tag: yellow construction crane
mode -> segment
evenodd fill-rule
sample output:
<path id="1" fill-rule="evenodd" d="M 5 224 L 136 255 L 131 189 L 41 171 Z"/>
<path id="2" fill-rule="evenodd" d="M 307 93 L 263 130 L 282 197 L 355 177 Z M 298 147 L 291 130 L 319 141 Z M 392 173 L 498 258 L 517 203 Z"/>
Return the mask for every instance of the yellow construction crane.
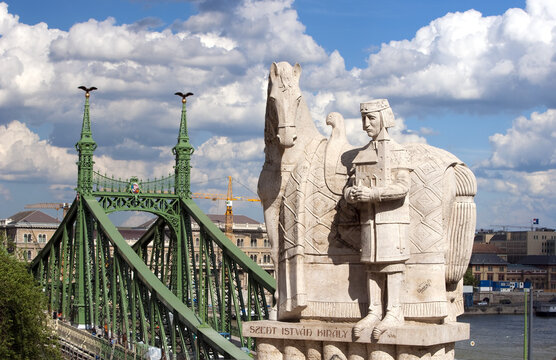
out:
<path id="1" fill-rule="evenodd" d="M 239 201 L 260 202 L 260 199 L 256 198 L 250 198 L 239 196 L 232 196 L 232 177 L 228 175 L 228 185 L 227 194 L 200 193 L 192 193 L 192 198 L 203 199 L 209 199 L 214 201 L 219 200 L 226 200 L 225 227 L 225 234 L 229 239 L 233 241 L 233 212 L 232 207 L 233 201 Z"/>
<path id="2" fill-rule="evenodd" d="M 67 203 L 38 203 L 34 204 L 30 204 L 25 206 L 25 209 L 55 209 L 57 212 L 61 209 L 63 209 L 63 216 L 64 218 L 66 214 L 69 209 L 71 204 Z"/>

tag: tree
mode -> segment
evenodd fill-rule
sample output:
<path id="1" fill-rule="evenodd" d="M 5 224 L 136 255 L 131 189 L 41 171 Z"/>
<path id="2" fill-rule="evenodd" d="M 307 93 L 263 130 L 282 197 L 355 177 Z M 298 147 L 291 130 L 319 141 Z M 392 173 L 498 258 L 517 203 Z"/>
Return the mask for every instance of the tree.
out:
<path id="1" fill-rule="evenodd" d="M 468 268 L 464 275 L 464 285 L 466 285 L 477 286 L 478 284 L 477 279 L 473 276 L 471 267 L 468 267 Z"/>
<path id="2" fill-rule="evenodd" d="M 47 326 L 46 299 L 41 289 L 27 270 L 26 265 L 8 253 L 4 247 L 0 245 L 0 359 L 49 359 L 62 359 L 57 345 L 57 341 L 52 332 Z"/>

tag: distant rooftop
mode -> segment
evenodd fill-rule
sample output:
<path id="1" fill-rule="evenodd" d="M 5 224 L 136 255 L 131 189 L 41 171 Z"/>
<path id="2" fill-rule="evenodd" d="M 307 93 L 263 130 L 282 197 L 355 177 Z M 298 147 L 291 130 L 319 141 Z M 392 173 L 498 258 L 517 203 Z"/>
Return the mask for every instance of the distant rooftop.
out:
<path id="1" fill-rule="evenodd" d="M 536 272 L 543 271 L 543 270 L 537 267 L 529 265 L 519 264 L 508 264 L 507 267 L 507 272 L 526 271 L 534 271 Z"/>
<path id="2" fill-rule="evenodd" d="M 490 239 L 491 243 L 493 241 L 505 241 L 507 240 L 507 236 L 505 232 L 501 233 L 497 233 Z"/>
<path id="3" fill-rule="evenodd" d="M 504 265 L 508 264 L 507 262 L 495 254 L 484 254 L 478 253 L 480 254 L 472 254 L 470 261 L 470 265 Z"/>
<path id="4" fill-rule="evenodd" d="M 554 255 L 530 255 L 523 257 L 518 260 L 517 263 L 527 265 L 556 265 L 556 256 Z"/>
<path id="5" fill-rule="evenodd" d="M 492 244 L 480 243 L 474 243 L 473 246 L 472 253 L 475 254 L 496 254 L 501 253 L 500 249 L 496 247 L 496 246 Z"/>
<path id="6" fill-rule="evenodd" d="M 60 221 L 46 214 L 39 210 L 31 210 L 19 212 L 13 215 L 8 218 L 12 221 L 6 224 L 29 223 L 54 223 L 58 224 Z"/>
<path id="7" fill-rule="evenodd" d="M 250 224 L 255 225 L 260 224 L 260 222 L 248 217 L 244 215 L 234 215 L 233 218 L 233 223 L 236 224 Z M 209 214 L 207 215 L 213 223 L 217 224 L 222 223 L 224 224 L 226 220 L 225 215 Z"/>
<path id="8" fill-rule="evenodd" d="M 233 224 L 240 224 L 244 225 L 247 224 L 254 225 L 258 225 L 262 223 L 244 215 L 233 215 Z M 208 214 L 209 219 L 215 224 L 218 225 L 225 224 L 226 218 L 225 220 L 225 215 L 212 214 Z M 146 229 L 150 227 L 158 219 L 155 217 L 146 222 L 133 228 L 137 229 Z"/>

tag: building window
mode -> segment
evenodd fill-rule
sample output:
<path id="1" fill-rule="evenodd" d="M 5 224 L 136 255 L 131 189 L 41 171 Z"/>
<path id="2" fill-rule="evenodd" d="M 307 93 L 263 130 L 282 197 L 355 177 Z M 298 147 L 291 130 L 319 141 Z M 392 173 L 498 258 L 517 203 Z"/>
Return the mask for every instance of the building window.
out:
<path id="1" fill-rule="evenodd" d="M 499 269 L 500 272 L 504 272 L 504 267 L 502 266 L 500 266 Z"/>
<path id="2" fill-rule="evenodd" d="M 27 252 L 27 260 L 31 260 L 32 258 L 32 252 L 33 251 L 29 250 Z"/>
<path id="3" fill-rule="evenodd" d="M 199 254 L 197 253 L 196 252 L 195 257 L 196 262 L 200 261 L 199 260 Z"/>
<path id="4" fill-rule="evenodd" d="M 243 247 L 244 241 L 242 238 L 238 238 L 236 241 L 236 245 L 239 247 Z"/>
<path id="5" fill-rule="evenodd" d="M 487 270 L 489 271 L 493 271 L 493 266 L 488 266 Z"/>
<path id="6" fill-rule="evenodd" d="M 39 243 L 45 243 L 46 241 L 46 234 L 40 234 L 39 233 L 38 238 Z"/>
<path id="7" fill-rule="evenodd" d="M 270 263 L 270 255 L 265 255 L 267 254 L 263 255 L 263 263 Z"/>
<path id="8" fill-rule="evenodd" d="M 200 241 L 198 237 L 197 237 L 195 240 L 196 245 L 198 248 Z"/>
<path id="9" fill-rule="evenodd" d="M 505 278 L 504 274 L 498 274 L 498 281 L 502 281 L 506 280 L 503 278 Z"/>
<path id="10" fill-rule="evenodd" d="M 479 265 L 476 265 L 475 268 L 476 271 L 480 271 L 481 269 Z"/>
<path id="11" fill-rule="evenodd" d="M 257 247 L 257 240 L 255 239 L 251 239 L 251 247 Z"/>
<path id="12" fill-rule="evenodd" d="M 488 275 L 487 273 L 487 280 L 491 280 L 492 282 L 493 278 L 493 274 L 489 273 Z"/>
<path id="13" fill-rule="evenodd" d="M 31 243 L 32 241 L 32 235 L 30 234 L 24 234 L 23 239 L 24 243 Z"/>
<path id="14" fill-rule="evenodd" d="M 476 281 L 479 282 L 481 279 L 481 274 L 475 274 L 474 276 Z"/>
<path id="15" fill-rule="evenodd" d="M 265 248 L 269 248 L 270 247 L 270 243 L 268 239 L 264 239 L 264 246 Z"/>
<path id="16" fill-rule="evenodd" d="M 254 262 L 257 262 L 257 255 L 255 254 L 251 254 L 250 257 Z"/>

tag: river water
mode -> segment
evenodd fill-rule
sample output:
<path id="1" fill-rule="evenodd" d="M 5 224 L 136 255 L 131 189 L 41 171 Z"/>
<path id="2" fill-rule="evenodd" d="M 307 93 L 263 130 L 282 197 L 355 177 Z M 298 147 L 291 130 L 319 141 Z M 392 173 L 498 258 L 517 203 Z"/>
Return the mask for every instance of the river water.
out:
<path id="1" fill-rule="evenodd" d="M 458 321 L 469 323 L 471 327 L 471 335 L 469 340 L 457 342 L 455 356 L 456 360 L 498 360 L 523 359 L 524 319 L 523 315 L 465 315 L 458 318 Z M 534 316 L 532 334 L 532 352 L 530 360 L 556 360 L 556 317 L 551 318 Z"/>

